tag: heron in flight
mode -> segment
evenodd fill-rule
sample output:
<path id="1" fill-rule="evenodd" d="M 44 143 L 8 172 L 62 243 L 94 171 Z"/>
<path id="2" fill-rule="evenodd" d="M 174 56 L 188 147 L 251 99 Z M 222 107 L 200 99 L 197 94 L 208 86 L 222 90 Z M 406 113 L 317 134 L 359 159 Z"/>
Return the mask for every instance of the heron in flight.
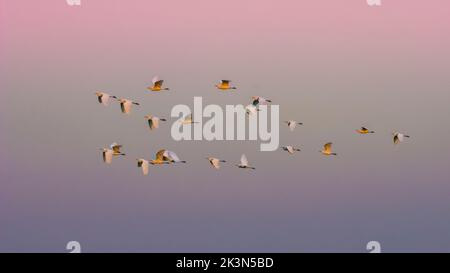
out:
<path id="1" fill-rule="evenodd" d="M 272 102 L 272 100 L 267 99 L 263 97 L 257 96 L 253 96 L 252 99 L 252 105 L 254 105 L 256 107 L 260 105 L 265 105 Z"/>
<path id="2" fill-rule="evenodd" d="M 113 96 L 103 92 L 97 92 L 95 93 L 97 97 L 99 103 L 105 105 L 103 106 L 108 106 L 110 98 L 118 99 L 117 98 L 116 96 Z"/>
<path id="3" fill-rule="evenodd" d="M 156 75 L 152 80 L 153 85 L 148 87 L 147 89 L 149 89 L 151 91 L 160 91 L 169 90 L 169 88 L 163 88 L 163 86 L 164 80 L 160 80 Z"/>
<path id="4" fill-rule="evenodd" d="M 374 134 L 375 132 L 376 131 L 372 131 L 366 128 L 366 127 L 362 127 L 358 130 L 356 131 L 360 134 Z"/>
<path id="5" fill-rule="evenodd" d="M 148 123 L 150 130 L 153 130 L 159 128 L 159 125 L 160 121 L 166 122 L 165 121 L 167 120 L 163 118 L 159 118 L 155 116 L 147 115 L 149 116 L 145 116 L 145 118 L 148 122 Z"/>
<path id="6" fill-rule="evenodd" d="M 238 167 L 244 169 L 251 169 L 255 170 L 256 168 L 249 166 L 249 163 L 247 158 L 245 154 L 244 153 L 241 157 L 240 162 L 240 164 L 236 165 Z"/>
<path id="7" fill-rule="evenodd" d="M 284 121 L 284 123 L 286 123 L 290 130 L 293 131 L 295 130 L 293 129 L 295 129 L 297 125 L 303 125 L 303 123 L 297 122 L 293 120 L 287 120 L 289 121 Z"/>
<path id="8" fill-rule="evenodd" d="M 120 103 L 122 113 L 126 114 L 130 114 L 131 112 L 132 106 L 135 105 L 140 106 L 140 104 L 131 100 L 127 99 L 118 99 L 118 100 Z"/>
<path id="9" fill-rule="evenodd" d="M 220 83 L 215 85 L 218 89 L 223 91 L 228 90 L 233 90 L 238 89 L 234 86 L 231 86 L 230 83 L 232 81 L 228 80 L 221 80 Z"/>
<path id="10" fill-rule="evenodd" d="M 184 125 L 192 124 L 197 123 L 199 122 L 195 122 L 194 123 L 192 114 L 188 114 L 190 115 L 186 115 L 184 118 L 180 119 L 180 122 Z"/>
<path id="11" fill-rule="evenodd" d="M 334 145 L 330 142 L 324 145 L 324 149 L 321 151 L 320 151 L 323 155 L 330 156 L 332 155 L 337 156 L 337 154 L 332 152 L 332 145 Z"/>
<path id="12" fill-rule="evenodd" d="M 410 137 L 409 135 L 402 134 L 404 133 L 394 132 L 393 134 L 393 138 L 394 144 L 398 144 L 404 141 L 406 137 L 407 138 L 411 138 Z"/>
<path id="13" fill-rule="evenodd" d="M 220 169 L 220 163 L 224 163 L 226 162 L 225 160 L 221 160 L 217 158 L 212 157 L 208 157 L 207 159 L 210 163 L 212 167 L 216 169 Z"/>

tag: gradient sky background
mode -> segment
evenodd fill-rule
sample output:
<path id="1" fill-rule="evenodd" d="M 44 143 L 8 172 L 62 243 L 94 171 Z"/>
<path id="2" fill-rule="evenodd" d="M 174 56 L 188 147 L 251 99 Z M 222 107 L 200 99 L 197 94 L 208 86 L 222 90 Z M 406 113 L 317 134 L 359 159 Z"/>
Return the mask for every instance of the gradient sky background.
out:
<path id="1" fill-rule="evenodd" d="M 0 0 L 0 87 L 2 98 L 0 113 L 0 178 L 0 252 L 64 252 L 67 241 L 80 241 L 84 252 L 208 252 L 364 252 L 367 241 L 378 240 L 385 252 L 450 251 L 450 145 L 448 141 L 450 112 L 450 2 L 446 0 L 383 0 L 382 7 L 369 7 L 364 0 L 311 0 L 305 1 L 233 0 L 221 1 L 83 0 L 80 7 L 69 7 L 64 0 L 31 1 L 21 0 Z M 149 132 L 143 117 L 146 113 L 168 118 L 173 104 L 193 104 L 193 96 L 202 96 L 205 104 L 246 104 L 253 95 L 266 96 L 281 106 L 280 120 L 295 119 L 306 124 L 292 133 L 281 127 L 281 145 L 299 145 L 303 151 L 293 156 L 280 152 L 259 152 L 259 142 L 175 142 L 170 137 L 171 121 L 155 132 Z M 151 158 L 160 147 L 176 151 L 188 164 L 175 166 L 151 167 L 149 177 L 143 177 L 133 161 L 138 157 Z M 137 100 L 143 105 L 128 117 L 121 114 L 117 103 L 106 108 L 98 104 L 93 93 L 98 90 Z M 116 141 L 123 144 L 128 157 L 115 160 L 110 167 L 102 163 L 98 149 Z M 154 75 L 162 77 L 171 90 L 165 93 L 150 93 L 145 90 Z M 240 89 L 235 93 L 220 93 L 212 86 L 221 78 L 230 78 Z M 232 167 L 244 152 L 257 169 L 254 173 Z M 318 152 L 326 141 L 333 141 L 339 157 L 324 158 Z M 219 171 L 212 170 L 204 158 L 211 155 L 230 161 Z M 395 148 L 390 133 L 396 130 L 410 134 L 413 138 Z M 377 131 L 376 135 L 360 136 L 353 131 L 363 125 Z"/>

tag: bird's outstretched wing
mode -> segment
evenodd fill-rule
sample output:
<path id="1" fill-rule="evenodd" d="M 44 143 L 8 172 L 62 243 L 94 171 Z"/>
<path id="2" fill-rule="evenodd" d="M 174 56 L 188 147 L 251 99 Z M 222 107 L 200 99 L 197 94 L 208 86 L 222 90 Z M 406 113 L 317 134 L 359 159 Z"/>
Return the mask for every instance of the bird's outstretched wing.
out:
<path id="1" fill-rule="evenodd" d="M 181 161 L 175 152 L 171 151 L 166 151 L 164 154 L 164 159 L 165 157 L 166 161 L 169 161 L 177 163 L 177 162 L 181 162 Z"/>

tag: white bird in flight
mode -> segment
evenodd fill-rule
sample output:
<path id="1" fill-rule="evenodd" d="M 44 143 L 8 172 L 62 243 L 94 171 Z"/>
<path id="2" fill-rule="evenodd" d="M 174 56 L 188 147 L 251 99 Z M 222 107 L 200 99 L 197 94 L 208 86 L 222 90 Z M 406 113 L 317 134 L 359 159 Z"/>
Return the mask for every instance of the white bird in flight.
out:
<path id="1" fill-rule="evenodd" d="M 321 151 L 320 151 L 323 155 L 330 156 L 332 155 L 337 156 L 337 154 L 332 152 L 332 145 L 334 145 L 330 142 L 324 145 L 324 149 Z"/>
<path id="2" fill-rule="evenodd" d="M 410 136 L 408 135 L 402 134 L 404 133 L 394 132 L 393 135 L 394 137 L 393 138 L 394 144 L 398 144 L 404 141 L 405 138 L 410 138 Z"/>
<path id="3" fill-rule="evenodd" d="M 132 106 L 135 105 L 139 106 L 140 104 L 136 102 L 132 101 L 128 99 L 118 99 L 118 100 L 120 103 L 122 113 L 126 114 L 130 114 L 131 112 Z"/>
<path id="4" fill-rule="evenodd" d="M 107 164 L 111 164 L 112 162 L 113 156 L 117 156 L 120 155 L 124 156 L 126 155 L 121 153 L 119 154 L 115 154 L 114 150 L 112 149 L 107 148 L 104 148 L 100 149 L 102 152 L 103 161 Z"/>
<path id="5" fill-rule="evenodd" d="M 103 106 L 108 106 L 110 98 L 118 99 L 117 98 L 116 96 L 113 96 L 103 92 L 97 92 L 95 93 L 97 97 L 99 103 L 105 105 Z"/>
<path id="6" fill-rule="evenodd" d="M 295 130 L 293 129 L 295 129 L 297 125 L 303 125 L 303 123 L 300 123 L 293 120 L 287 120 L 289 121 L 284 121 L 284 123 L 286 123 L 290 130 L 293 131 Z"/>
<path id="7" fill-rule="evenodd" d="M 165 122 L 167 120 L 163 118 L 159 118 L 155 116 L 147 115 L 149 116 L 145 116 L 145 119 L 147 119 L 150 130 L 153 130 L 159 128 L 159 124 L 161 120 Z"/>
<path id="8" fill-rule="evenodd" d="M 298 152 L 302 151 L 298 148 L 296 148 L 292 146 L 286 146 L 282 147 L 283 150 L 288 152 L 290 154 L 295 154 L 293 153 Z"/>
<path id="9" fill-rule="evenodd" d="M 263 97 L 257 96 L 253 96 L 252 99 L 252 105 L 257 106 L 261 105 L 265 105 L 272 102 L 272 101 Z"/>
<path id="10" fill-rule="evenodd" d="M 213 157 L 208 157 L 207 159 L 210 163 L 215 169 L 220 169 L 220 163 L 224 163 L 226 162 L 225 160 L 221 160 Z"/>
<path id="11" fill-rule="evenodd" d="M 186 116 L 181 119 L 180 118 L 180 122 L 184 125 L 192 124 L 197 123 L 199 122 L 195 122 L 194 123 L 192 114 L 190 114 Z"/>
<path id="12" fill-rule="evenodd" d="M 245 154 L 244 153 L 241 157 L 240 164 L 236 165 L 237 167 L 245 169 L 253 169 L 253 170 L 256 168 L 249 166 L 249 164 L 248 160 Z"/>
<path id="13" fill-rule="evenodd" d="M 137 164 L 138 168 L 141 168 L 142 170 L 143 175 L 148 175 L 149 169 L 149 161 L 144 159 L 137 159 Z"/>

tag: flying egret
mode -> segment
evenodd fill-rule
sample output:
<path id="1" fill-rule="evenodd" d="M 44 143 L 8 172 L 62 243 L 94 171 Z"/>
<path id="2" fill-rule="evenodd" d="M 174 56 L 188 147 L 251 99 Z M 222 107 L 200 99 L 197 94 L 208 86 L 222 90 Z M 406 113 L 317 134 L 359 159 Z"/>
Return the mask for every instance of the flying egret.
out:
<path id="1" fill-rule="evenodd" d="M 240 164 L 236 165 L 238 167 L 244 169 L 251 169 L 255 170 L 255 168 L 250 166 L 249 165 L 248 159 L 247 158 L 245 154 L 244 153 L 241 157 Z"/>
<path id="2" fill-rule="evenodd" d="M 221 80 L 219 84 L 215 85 L 217 88 L 223 91 L 233 89 L 238 89 L 234 86 L 231 86 L 230 83 L 232 81 L 228 80 Z"/>
<path id="3" fill-rule="evenodd" d="M 145 116 L 145 119 L 149 120 L 148 121 L 149 126 L 150 130 L 156 129 L 159 128 L 159 122 L 162 121 L 166 122 L 165 121 L 167 120 L 163 118 L 159 118 L 155 116 L 147 115 L 149 116 Z"/>
<path id="4" fill-rule="evenodd" d="M 110 145 L 110 149 L 114 150 L 113 151 L 113 155 L 115 156 L 122 155 L 126 155 L 121 152 L 121 148 L 124 146 L 118 144 L 114 142 Z"/>
<path id="5" fill-rule="evenodd" d="M 149 169 L 149 161 L 144 159 L 137 159 L 137 164 L 138 168 L 141 168 L 144 176 L 148 175 Z"/>
<path id="6" fill-rule="evenodd" d="M 111 164 L 112 162 L 113 157 L 115 154 L 114 150 L 106 148 L 101 148 L 103 160 L 106 164 Z M 116 154 L 119 155 L 125 156 L 125 154 Z"/>
<path id="7" fill-rule="evenodd" d="M 263 97 L 257 96 L 253 96 L 252 99 L 252 103 L 254 106 L 265 105 L 272 102 L 272 101 Z"/>
<path id="8" fill-rule="evenodd" d="M 195 122 L 194 123 L 192 114 L 190 114 L 186 116 L 179 121 L 184 125 L 197 123 L 199 122 Z"/>
<path id="9" fill-rule="evenodd" d="M 293 153 L 298 152 L 302 151 L 298 148 L 296 148 L 292 146 L 286 146 L 282 147 L 283 150 L 288 152 L 290 154 L 295 154 Z"/>
<path id="10" fill-rule="evenodd" d="M 404 133 L 394 132 L 393 135 L 394 137 L 393 138 L 394 144 L 398 144 L 404 141 L 405 138 L 410 138 L 410 136 L 408 135 L 402 134 Z"/>
<path id="11" fill-rule="evenodd" d="M 355 130 L 360 134 L 374 134 L 375 132 L 376 131 L 371 131 L 365 127 L 361 127 L 359 130 Z"/>
<path id="12" fill-rule="evenodd" d="M 226 162 L 225 160 L 221 160 L 213 157 L 208 157 L 207 159 L 210 163 L 215 169 L 220 169 L 220 163 L 224 163 Z"/>
<path id="13" fill-rule="evenodd" d="M 156 75 L 152 80 L 153 85 L 147 88 L 148 89 L 152 91 L 158 91 L 169 90 L 169 88 L 163 88 L 162 86 L 164 81 L 159 79 Z"/>
<path id="14" fill-rule="evenodd" d="M 303 123 L 300 123 L 293 120 L 287 120 L 289 121 L 284 121 L 284 123 L 286 123 L 290 130 L 293 131 L 295 130 L 293 129 L 295 129 L 297 125 L 303 125 Z"/>
<path id="15" fill-rule="evenodd" d="M 332 152 L 332 145 L 334 145 L 330 142 L 331 143 L 327 143 L 324 145 L 324 149 L 321 151 L 320 152 L 324 155 L 328 156 L 332 155 L 337 156 L 337 154 Z"/>
<path id="16" fill-rule="evenodd" d="M 116 96 L 113 96 L 103 92 L 96 92 L 95 94 L 97 97 L 99 103 L 105 105 L 103 106 L 108 106 L 108 105 L 110 98 L 118 99 L 117 98 Z"/>
<path id="17" fill-rule="evenodd" d="M 140 104 L 136 102 L 134 102 L 128 99 L 118 99 L 118 100 L 120 103 L 122 113 L 126 114 L 130 114 L 131 112 L 132 105 L 136 105 L 139 106 Z"/>

